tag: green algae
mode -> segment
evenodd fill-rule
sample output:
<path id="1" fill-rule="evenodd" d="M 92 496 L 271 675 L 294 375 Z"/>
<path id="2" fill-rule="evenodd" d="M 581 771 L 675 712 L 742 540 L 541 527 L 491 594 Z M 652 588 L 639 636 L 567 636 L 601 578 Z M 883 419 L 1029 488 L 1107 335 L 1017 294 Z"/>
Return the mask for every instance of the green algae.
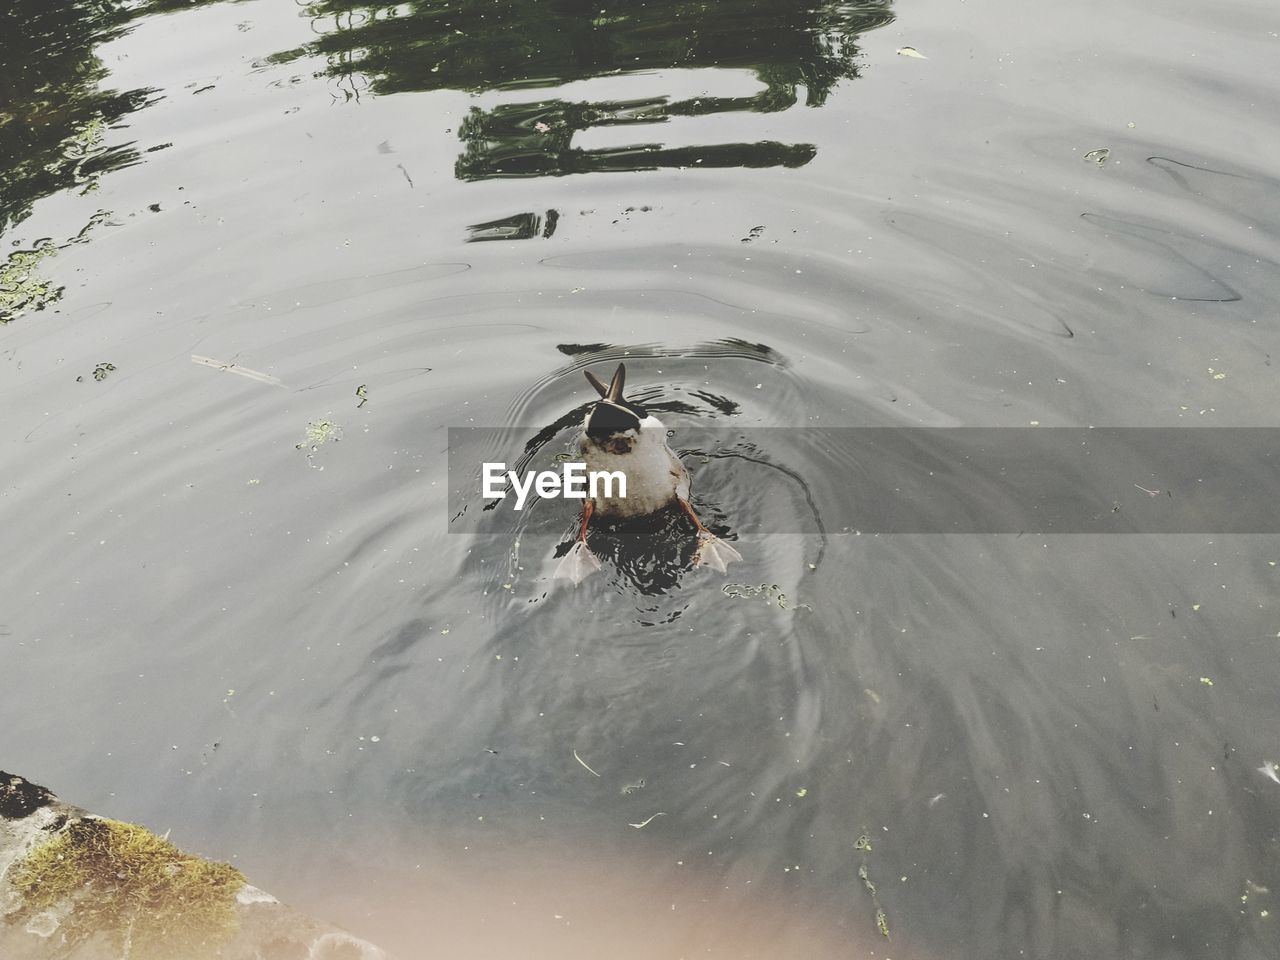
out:
<path id="1" fill-rule="evenodd" d="M 60 244 L 48 238 L 37 241 L 32 247 L 13 250 L 0 265 L 0 325 L 7 324 L 27 312 L 40 310 L 60 300 L 65 288 L 42 276 L 41 269 L 44 261 L 56 256 L 60 250 L 74 244 L 88 242 L 92 231 L 101 224 L 110 222 L 110 211 L 98 210 L 75 236 Z"/>
<path id="2" fill-rule="evenodd" d="M 301 443 L 295 445 L 297 449 L 309 449 L 313 451 L 330 440 L 341 440 L 341 428 L 334 422 L 322 419 L 323 420 L 312 421 L 307 424 L 305 440 Z"/>
<path id="3" fill-rule="evenodd" d="M 296 449 L 305 451 L 308 462 L 313 469 L 323 470 L 325 468 L 316 462 L 316 457 L 321 447 L 330 442 L 339 442 L 342 438 L 342 428 L 335 422 L 325 419 L 308 422 L 306 430 L 306 435 L 303 442 L 295 444 Z"/>
<path id="4" fill-rule="evenodd" d="M 872 851 L 872 842 L 870 837 L 864 833 L 858 837 L 854 843 L 854 847 L 861 855 L 861 861 L 857 870 L 857 876 L 862 883 L 868 894 L 875 912 L 875 921 L 877 929 L 887 940 L 891 936 L 886 913 L 882 906 L 877 888 L 871 878 L 867 863 L 867 855 Z"/>
<path id="5" fill-rule="evenodd" d="M 103 937 L 130 960 L 212 957 L 237 930 L 236 897 L 246 880 L 236 868 L 186 854 L 169 842 L 141 827 L 112 820 L 85 817 L 70 822 L 15 865 L 9 880 L 23 901 L 22 917 L 30 920 L 42 914 L 57 916 L 66 913 L 59 926 L 63 937 L 72 944 Z"/>
<path id="6" fill-rule="evenodd" d="M 41 276 L 39 270 L 42 261 L 57 254 L 59 248 L 51 241 L 42 241 L 31 248 L 15 250 L 0 265 L 0 324 L 6 324 L 29 310 L 39 310 L 55 302 L 61 297 L 64 288 Z"/>
<path id="7" fill-rule="evenodd" d="M 73 183 L 81 187 L 81 196 L 98 189 L 101 172 L 86 173 L 86 165 L 105 151 L 103 142 L 107 125 L 100 113 L 89 118 L 83 126 L 66 137 L 60 145 L 59 155 L 45 165 L 46 172 L 56 175 L 68 175 Z"/>

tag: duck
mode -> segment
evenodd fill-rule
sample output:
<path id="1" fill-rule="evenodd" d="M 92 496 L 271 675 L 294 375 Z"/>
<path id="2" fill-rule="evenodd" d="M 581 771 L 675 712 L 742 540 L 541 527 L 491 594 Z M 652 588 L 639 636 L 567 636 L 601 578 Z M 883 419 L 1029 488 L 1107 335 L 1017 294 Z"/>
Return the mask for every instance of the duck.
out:
<path id="1" fill-rule="evenodd" d="M 650 516 L 677 507 L 692 525 L 697 544 L 692 563 L 725 573 L 729 563 L 743 560 L 737 550 L 711 532 L 700 519 L 690 502 L 691 474 L 667 444 L 668 432 L 664 424 L 640 405 L 625 398 L 626 367 L 620 362 L 607 387 L 592 371 L 584 371 L 586 378 L 600 396 L 586 412 L 577 449 L 588 473 L 621 471 L 626 477 L 626 496 L 611 496 L 612 491 L 593 492 L 586 497 L 575 541 L 556 568 L 555 577 L 571 580 L 575 586 L 601 567 L 601 562 L 588 546 L 588 527 L 594 518 L 617 521 Z"/>

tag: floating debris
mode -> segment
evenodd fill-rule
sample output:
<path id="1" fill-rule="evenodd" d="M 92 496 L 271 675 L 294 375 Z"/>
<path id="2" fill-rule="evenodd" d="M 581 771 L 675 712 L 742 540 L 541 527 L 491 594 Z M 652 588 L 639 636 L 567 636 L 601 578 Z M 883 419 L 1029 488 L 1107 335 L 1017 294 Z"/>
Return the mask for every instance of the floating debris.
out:
<path id="1" fill-rule="evenodd" d="M 641 778 L 634 782 L 623 786 L 620 791 L 622 795 L 629 795 L 645 787 L 646 783 L 645 778 Z"/>
<path id="2" fill-rule="evenodd" d="M 254 381 L 274 386 L 285 387 L 281 380 L 275 377 L 237 364 L 232 361 L 220 361 L 210 357 L 198 355 L 191 355 L 191 362 L 241 376 Z"/>
<path id="3" fill-rule="evenodd" d="M 793 605 L 786 595 L 777 584 L 765 584 L 753 585 L 742 583 L 730 583 L 722 587 L 722 592 L 729 597 L 750 598 L 764 596 L 768 604 L 775 604 L 781 609 L 804 609 L 812 612 L 812 607 L 807 604 L 797 604 Z"/>
<path id="4" fill-rule="evenodd" d="M 1202 684 L 1209 686 L 1213 686 L 1215 684 L 1211 678 L 1204 676 L 1198 678 Z"/>
<path id="5" fill-rule="evenodd" d="M 299 450 L 309 446 L 314 449 L 331 439 L 336 441 L 341 438 L 340 428 L 330 420 L 319 420 L 308 423 L 305 441 L 296 445 Z"/>
<path id="6" fill-rule="evenodd" d="M 916 48 L 909 46 L 903 46 L 896 50 L 897 55 L 919 59 L 928 59 L 928 57 L 921 53 Z"/>
<path id="7" fill-rule="evenodd" d="M 1100 165 L 1104 164 L 1110 158 L 1110 152 L 1109 148 L 1100 148 L 1087 152 L 1083 157 L 1084 160 Z"/>
<path id="8" fill-rule="evenodd" d="M 116 370 L 115 364 L 104 362 L 96 365 L 92 373 L 93 379 L 98 382 L 105 380 L 110 373 Z"/>
<path id="9" fill-rule="evenodd" d="M 98 210 L 88 220 L 78 233 L 60 245 L 49 238 L 39 239 L 30 248 L 14 250 L 0 265 L 0 325 L 8 323 L 27 311 L 38 311 L 58 301 L 65 289 L 39 276 L 39 265 L 46 259 L 55 256 L 59 250 L 78 243 L 87 243 L 93 230 L 104 222 L 114 226 L 120 225 L 110 221 L 110 211 Z"/>
<path id="10" fill-rule="evenodd" d="M 320 447 L 330 440 L 337 442 L 342 439 L 342 431 L 338 424 L 328 420 L 316 420 L 308 423 L 305 440 L 295 445 L 296 449 L 306 451 L 308 461 L 314 469 L 324 469 L 314 462 L 314 458 Z"/>
<path id="11" fill-rule="evenodd" d="M 596 777 L 600 777 L 601 775 L 589 766 L 580 756 L 575 748 L 573 751 L 573 756 L 581 766 Z"/>
<path id="12" fill-rule="evenodd" d="M 872 842 L 868 834 L 861 834 L 854 843 L 854 849 L 861 852 L 861 861 L 857 870 L 857 875 L 868 893 L 875 911 L 875 918 L 877 929 L 887 940 L 890 936 L 889 927 L 886 914 L 880 902 L 876 886 L 871 879 L 867 865 L 867 854 L 872 850 Z"/>
<path id="13" fill-rule="evenodd" d="M 356 389 L 355 396 L 360 399 L 360 403 L 357 405 L 357 409 L 362 408 L 368 400 L 367 389 L 367 385 L 361 384 Z"/>
<path id="14" fill-rule="evenodd" d="M 1267 760 L 1256 770 L 1276 782 L 1280 784 L 1280 766 L 1275 761 Z"/>
<path id="15" fill-rule="evenodd" d="M 30 310 L 39 310 L 57 301 L 62 295 L 64 288 L 56 286 L 50 281 L 39 276 L 38 267 L 43 260 L 56 255 L 59 248 L 50 240 L 42 240 L 29 249 L 13 251 L 0 266 L 0 325 L 8 323 Z"/>
<path id="16" fill-rule="evenodd" d="M 888 926 L 886 912 L 881 908 L 877 907 L 876 912 L 876 921 L 878 930 L 885 938 L 889 938 L 890 934 Z"/>
<path id="17" fill-rule="evenodd" d="M 642 829 L 658 817 L 668 815 L 664 812 L 657 812 L 642 822 L 636 823 L 630 823 L 629 825 L 637 829 Z"/>

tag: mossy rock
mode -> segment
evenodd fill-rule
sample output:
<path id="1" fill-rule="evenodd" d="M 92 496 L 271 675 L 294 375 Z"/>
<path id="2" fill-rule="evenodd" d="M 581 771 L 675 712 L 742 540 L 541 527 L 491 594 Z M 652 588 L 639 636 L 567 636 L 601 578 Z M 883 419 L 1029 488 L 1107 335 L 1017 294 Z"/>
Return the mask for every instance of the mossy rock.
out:
<path id="1" fill-rule="evenodd" d="M 246 882 L 242 874 L 231 866 L 188 855 L 164 839 L 139 826 L 106 819 L 85 817 L 74 819 L 13 866 L 8 879 L 23 900 L 21 914 L 27 918 L 45 915 L 64 916 L 59 929 L 69 944 L 105 937 L 112 947 L 133 960 L 212 957 L 237 932 L 237 895 Z"/>
<path id="2" fill-rule="evenodd" d="M 13 820 L 24 818 L 36 810 L 53 803 L 56 799 L 52 793 L 45 788 L 17 776 L 0 771 L 0 819 Z"/>

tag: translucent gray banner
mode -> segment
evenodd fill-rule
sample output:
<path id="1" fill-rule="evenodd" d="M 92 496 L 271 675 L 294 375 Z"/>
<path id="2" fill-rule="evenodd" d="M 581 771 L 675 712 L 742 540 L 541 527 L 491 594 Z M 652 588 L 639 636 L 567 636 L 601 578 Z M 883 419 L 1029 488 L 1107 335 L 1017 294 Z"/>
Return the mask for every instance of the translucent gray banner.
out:
<path id="1" fill-rule="evenodd" d="M 672 431 L 669 443 L 691 473 L 694 508 L 737 535 L 777 533 L 1177 533 L 1280 533 L 1280 428 L 764 428 L 728 429 L 695 423 Z M 557 423 L 547 428 L 454 428 L 449 431 L 450 532 L 561 534 L 578 516 L 583 500 L 539 495 L 532 485 L 521 511 L 509 477 L 501 486 L 514 495 L 486 500 L 482 486 L 482 465 L 502 463 L 524 481 L 529 471 L 562 474 L 566 461 L 576 461 L 576 429 Z"/>

